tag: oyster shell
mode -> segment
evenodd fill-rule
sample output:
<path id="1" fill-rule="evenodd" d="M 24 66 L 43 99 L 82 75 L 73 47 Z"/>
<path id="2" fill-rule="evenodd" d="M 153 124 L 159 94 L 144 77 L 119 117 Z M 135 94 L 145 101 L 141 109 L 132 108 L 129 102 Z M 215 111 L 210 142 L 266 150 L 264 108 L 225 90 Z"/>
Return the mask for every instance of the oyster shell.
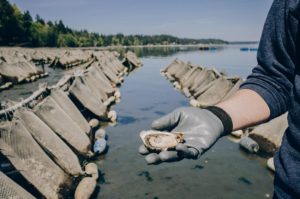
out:
<path id="1" fill-rule="evenodd" d="M 142 131 L 140 134 L 140 136 L 146 148 L 157 151 L 163 151 L 171 149 L 174 149 L 178 143 L 180 143 L 184 142 L 183 135 L 183 133 L 171 133 L 167 132 L 157 131 L 149 130 L 151 131 Z"/>

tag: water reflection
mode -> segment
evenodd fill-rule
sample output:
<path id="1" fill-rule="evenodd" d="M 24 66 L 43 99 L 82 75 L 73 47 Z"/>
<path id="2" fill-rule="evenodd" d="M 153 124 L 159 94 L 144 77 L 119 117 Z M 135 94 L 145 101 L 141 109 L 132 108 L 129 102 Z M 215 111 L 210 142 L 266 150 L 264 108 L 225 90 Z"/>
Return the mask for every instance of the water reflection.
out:
<path id="1" fill-rule="evenodd" d="M 138 57 L 147 58 L 154 58 L 158 59 L 178 56 L 179 59 L 183 59 L 185 61 L 189 61 L 193 63 L 197 63 L 206 66 L 213 66 L 217 68 L 222 72 L 226 72 L 231 74 L 232 69 L 237 70 L 233 74 L 239 74 L 243 77 L 247 76 L 244 74 L 249 74 L 249 70 L 248 68 L 247 73 L 243 72 L 244 63 L 249 63 L 249 59 L 255 60 L 255 52 L 249 50 L 249 54 L 241 52 L 240 48 L 245 47 L 240 45 L 221 45 L 219 46 L 212 46 L 207 50 L 200 50 L 198 46 L 176 46 L 154 47 L 141 47 L 119 48 L 115 49 L 122 55 L 124 55 L 125 51 L 130 50 L 137 54 Z M 28 97 L 33 91 L 37 90 L 40 83 L 46 82 L 50 85 L 52 85 L 58 81 L 66 72 L 60 69 L 50 68 L 46 65 L 47 66 L 41 66 L 45 72 L 49 73 L 48 77 L 40 79 L 35 82 L 26 84 L 14 85 L 11 89 L 0 92 L 0 101 L 9 99 L 14 100 L 19 100 L 20 97 Z M 251 49 L 256 47 L 258 45 L 252 45 L 247 48 Z M 182 105 L 186 105 L 188 104 L 182 101 Z M 131 89 L 127 92 L 133 92 Z M 200 63 L 199 62 L 199 58 L 201 58 Z M 236 55 L 240 52 L 239 56 Z M 162 67 L 166 65 L 161 65 Z M 251 65 L 254 66 L 254 63 Z M 239 65 L 237 66 L 237 62 Z"/>
<path id="2" fill-rule="evenodd" d="M 244 177 L 240 177 L 238 180 L 238 181 L 243 183 L 247 185 L 252 185 L 252 182 L 248 179 Z"/>
<path id="3" fill-rule="evenodd" d="M 148 182 L 152 182 L 153 180 L 153 179 L 150 174 L 149 171 L 142 171 L 137 175 L 140 176 L 144 176 Z"/>
<path id="4" fill-rule="evenodd" d="M 130 116 L 118 116 L 117 121 L 117 125 L 125 125 L 129 124 L 134 123 L 140 119 Z"/>
<path id="5" fill-rule="evenodd" d="M 131 49 L 141 57 L 144 67 L 129 76 L 121 88 L 122 98 L 121 102 L 112 108 L 119 114 L 117 126 L 106 128 L 109 136 L 108 142 L 110 151 L 104 156 L 104 161 L 98 161 L 101 172 L 99 182 L 101 189 L 97 198 L 128 198 L 132 199 L 149 198 L 170 198 L 174 199 L 189 198 L 241 198 L 241 192 L 244 198 L 262 198 L 272 193 L 272 178 L 264 166 L 265 161 L 255 155 L 243 154 L 238 145 L 226 139 L 222 139 L 216 143 L 213 149 L 209 151 L 198 160 L 184 160 L 179 162 L 156 165 L 146 165 L 144 158 L 136 152 L 141 142 L 138 135 L 140 131 L 150 128 L 151 122 L 161 116 L 172 111 L 180 106 L 188 106 L 188 100 L 179 92 L 173 89 L 171 84 L 159 74 L 160 70 L 176 58 L 211 67 L 212 66 L 231 75 L 247 76 L 256 63 L 255 52 L 242 53 L 239 46 L 227 46 L 220 49 L 205 51 L 201 51 L 196 48 L 175 48 L 171 47 L 159 48 L 137 48 Z M 0 94 L 0 99 L 14 97 L 19 98 L 21 93 L 28 94 L 37 88 L 37 83 L 44 81 L 55 82 L 63 75 L 62 71 L 56 70 L 51 73 L 50 78 L 42 79 L 32 84 L 17 85 L 10 90 Z"/>
<path id="6" fill-rule="evenodd" d="M 56 84 L 59 80 L 65 73 L 65 71 L 61 69 L 57 69 L 48 67 L 49 66 L 44 66 L 44 70 L 49 74 L 49 76 L 44 78 L 38 79 L 37 81 L 29 83 L 26 83 L 15 85 L 11 88 L 0 92 L 0 101 L 9 100 L 19 101 L 21 99 L 29 97 L 31 94 L 39 88 L 39 84 L 41 84 L 45 82 L 47 82 L 49 86 Z M 40 67 L 42 66 L 37 66 Z"/>
<path id="7" fill-rule="evenodd" d="M 162 116 L 166 114 L 165 112 L 161 111 L 154 111 L 154 113 L 160 116 Z"/>
<path id="8" fill-rule="evenodd" d="M 196 170 L 194 169 L 199 170 L 205 169 L 204 168 L 204 166 L 200 165 L 196 165 L 191 169 Z"/>
<path id="9" fill-rule="evenodd" d="M 199 160 L 184 160 L 179 162 L 167 163 L 156 165 L 147 165 L 144 159 L 137 151 L 142 142 L 139 137 L 139 132 L 150 128 L 152 121 L 181 106 L 188 106 L 188 100 L 179 92 L 173 89 L 172 85 L 159 73 L 160 69 L 171 63 L 173 59 L 178 58 L 182 60 L 211 67 L 215 65 L 216 69 L 225 71 L 230 75 L 240 75 L 244 77 L 250 73 L 251 69 L 256 63 L 254 52 L 244 53 L 240 51 L 240 46 L 230 46 L 218 51 L 200 51 L 196 49 L 188 51 L 177 49 L 169 49 L 167 54 L 162 48 L 162 54 L 154 58 L 155 53 L 147 49 L 138 49 L 143 56 L 142 61 L 144 65 L 136 74 L 132 74 L 126 79 L 125 84 L 121 87 L 122 99 L 120 103 L 113 107 L 121 117 L 119 122 L 124 123 L 108 129 L 110 150 L 104 161 L 99 167 L 106 173 L 105 177 L 112 184 L 102 184 L 98 198 L 131 199 L 150 198 L 170 198 L 174 199 L 189 198 L 224 198 L 233 199 L 241 198 L 241 192 L 244 198 L 263 198 L 272 194 L 272 178 L 257 155 L 250 159 L 245 158 L 239 151 L 239 145 L 225 139 L 218 141 L 213 149 L 204 154 Z"/>
<path id="10" fill-rule="evenodd" d="M 144 107 L 139 109 L 142 111 L 149 111 L 153 109 L 154 108 L 156 107 L 152 106 L 150 107 Z"/>
<path id="11" fill-rule="evenodd" d="M 227 48 L 227 46 L 225 45 L 220 45 L 218 46 L 213 46 L 204 48 L 199 46 L 169 46 L 157 47 L 153 46 L 145 47 L 134 47 L 122 48 L 118 49 L 118 53 L 124 54 L 125 51 L 130 50 L 134 52 L 139 57 L 145 57 L 143 58 L 152 57 L 165 57 L 174 55 L 178 53 L 186 53 L 194 51 L 199 51 L 200 54 L 202 52 L 200 51 L 205 51 L 214 52 L 223 50 Z"/>
<path id="12" fill-rule="evenodd" d="M 119 115 L 121 116 L 118 116 L 117 120 L 117 124 L 115 125 L 127 125 L 135 123 L 139 121 L 145 120 L 149 119 L 145 117 L 139 118 L 131 116 L 125 116 Z"/>

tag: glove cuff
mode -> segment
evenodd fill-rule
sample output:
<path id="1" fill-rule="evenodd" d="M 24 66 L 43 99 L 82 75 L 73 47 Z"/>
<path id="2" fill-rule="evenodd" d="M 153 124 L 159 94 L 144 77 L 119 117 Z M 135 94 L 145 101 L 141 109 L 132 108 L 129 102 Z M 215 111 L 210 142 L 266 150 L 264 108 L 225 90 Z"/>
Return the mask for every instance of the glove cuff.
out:
<path id="1" fill-rule="evenodd" d="M 210 106 L 206 108 L 204 108 L 208 110 L 217 116 L 221 121 L 223 125 L 224 129 L 223 135 L 226 135 L 232 132 L 233 128 L 233 125 L 231 117 L 222 109 L 218 107 L 214 106 Z"/>

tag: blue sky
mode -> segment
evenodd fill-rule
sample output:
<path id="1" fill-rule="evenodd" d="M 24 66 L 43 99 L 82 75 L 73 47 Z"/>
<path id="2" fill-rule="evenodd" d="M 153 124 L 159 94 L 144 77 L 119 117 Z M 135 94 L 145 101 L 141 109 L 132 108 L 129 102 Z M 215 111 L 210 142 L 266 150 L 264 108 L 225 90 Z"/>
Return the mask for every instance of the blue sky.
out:
<path id="1" fill-rule="evenodd" d="M 273 0 L 171 0 L 10 0 L 10 2 L 15 3 L 24 11 L 29 10 L 34 17 L 37 13 L 43 18 L 47 20 L 57 20 L 62 19 L 66 25 L 72 28 L 79 29 L 86 29 L 90 31 L 106 34 L 113 34 L 117 33 L 130 34 L 170 34 L 181 37 L 198 38 L 219 38 L 231 41 L 255 41 L 259 40 L 265 19 Z"/>

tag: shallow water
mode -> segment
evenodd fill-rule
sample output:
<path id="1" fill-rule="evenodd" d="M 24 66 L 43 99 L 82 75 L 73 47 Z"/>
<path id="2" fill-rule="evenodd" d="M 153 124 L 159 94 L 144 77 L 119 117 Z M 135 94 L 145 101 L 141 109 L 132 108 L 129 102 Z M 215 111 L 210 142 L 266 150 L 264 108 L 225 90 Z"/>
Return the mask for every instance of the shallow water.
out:
<path id="1" fill-rule="evenodd" d="M 238 145 L 225 138 L 221 139 L 215 146 L 198 160 L 185 160 L 173 163 L 165 163 L 158 165 L 147 165 L 143 157 L 136 152 L 140 144 L 139 131 L 150 128 L 151 121 L 181 106 L 188 106 L 188 100 L 176 90 L 172 86 L 164 77 L 160 76 L 160 70 L 169 64 L 175 58 L 201 65 L 214 67 L 230 75 L 238 75 L 245 77 L 251 72 L 251 68 L 256 65 L 256 52 L 240 52 L 240 46 L 232 46 L 214 51 L 173 51 L 169 53 L 165 53 L 161 56 L 142 54 L 144 56 L 141 60 L 144 66 L 129 76 L 121 88 L 122 98 L 121 102 L 113 107 L 119 115 L 117 126 L 107 128 L 109 149 L 103 161 L 99 162 L 99 168 L 102 174 L 99 183 L 101 188 L 98 197 L 106 199 L 141 198 L 153 199 L 212 198 L 267 198 L 272 196 L 273 188 L 272 184 L 273 176 L 265 167 L 265 160 L 254 155 L 248 155 L 239 149 Z"/>
<path id="2" fill-rule="evenodd" d="M 19 101 L 28 97 L 35 91 L 39 88 L 39 85 L 45 83 L 46 81 L 49 86 L 52 85 L 56 84 L 59 80 L 59 79 L 67 72 L 61 69 L 56 69 L 45 66 L 43 70 L 49 74 L 47 77 L 39 79 L 36 81 L 30 83 L 26 83 L 15 85 L 14 84 L 12 88 L 0 92 L 0 102 L 8 100 Z M 38 67 L 42 69 L 39 65 Z"/>
<path id="3" fill-rule="evenodd" d="M 103 157 L 104 161 L 98 161 L 101 176 L 99 180 L 100 190 L 97 198 L 112 199 L 124 199 L 144 198 L 148 199 L 216 198 L 264 198 L 271 197 L 273 189 L 272 183 L 273 176 L 265 167 L 266 160 L 252 155 L 248 155 L 239 149 L 238 145 L 225 138 L 221 139 L 215 146 L 198 160 L 184 160 L 180 162 L 155 165 L 147 165 L 144 159 L 137 151 L 140 144 L 139 131 L 150 128 L 151 121 L 181 106 L 188 106 L 188 100 L 176 90 L 172 86 L 164 77 L 160 76 L 160 70 L 169 64 L 176 58 L 205 66 L 213 67 L 230 75 L 238 75 L 245 78 L 251 71 L 252 67 L 256 65 L 255 52 L 241 52 L 240 48 L 246 46 L 229 46 L 211 51 L 200 51 L 194 48 L 164 48 L 148 49 L 138 48 L 133 50 L 140 56 L 144 66 L 129 75 L 120 89 L 122 94 L 122 101 L 112 108 L 118 112 L 118 125 L 107 128 L 109 149 L 107 154 Z M 9 99 L 14 100 L 25 98 L 38 88 L 38 83 L 47 82 L 51 85 L 57 82 L 65 72 L 46 68 L 50 75 L 33 83 L 16 85 L 11 89 L 0 93 L 0 101 Z"/>

